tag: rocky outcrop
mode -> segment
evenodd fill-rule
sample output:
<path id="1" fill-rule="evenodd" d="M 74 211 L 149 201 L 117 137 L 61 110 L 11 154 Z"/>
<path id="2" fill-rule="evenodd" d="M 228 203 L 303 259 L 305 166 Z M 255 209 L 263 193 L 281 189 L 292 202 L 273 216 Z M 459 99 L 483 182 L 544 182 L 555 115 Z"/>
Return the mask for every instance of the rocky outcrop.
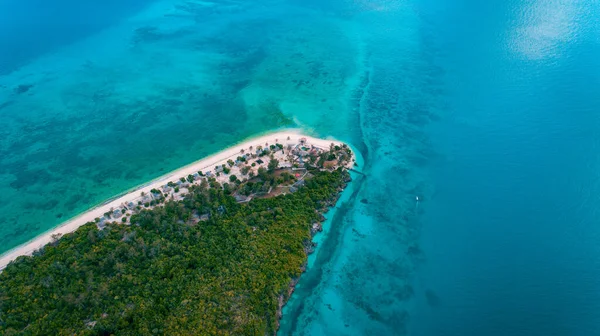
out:
<path id="1" fill-rule="evenodd" d="M 313 236 L 318 232 L 322 232 L 323 229 L 321 223 L 317 222 L 315 224 L 314 222 L 311 228 L 311 236 Z"/>

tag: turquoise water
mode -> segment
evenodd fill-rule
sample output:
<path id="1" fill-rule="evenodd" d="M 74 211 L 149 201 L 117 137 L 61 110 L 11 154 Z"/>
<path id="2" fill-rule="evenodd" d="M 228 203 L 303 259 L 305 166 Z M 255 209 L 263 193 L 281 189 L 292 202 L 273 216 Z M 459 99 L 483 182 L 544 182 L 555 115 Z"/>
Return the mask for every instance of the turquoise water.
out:
<path id="1" fill-rule="evenodd" d="M 597 1 L 473 1 L 410 0 L 254 1 L 145 0 L 107 1 L 92 6 L 75 1 L 8 0 L 0 3 L 0 182 L 0 253 L 22 243 L 114 195 L 254 135 L 284 127 L 300 127 L 310 134 L 347 140 L 361 155 L 360 170 L 335 210 L 330 212 L 317 249 L 284 312 L 279 335 L 594 335 L 600 332 L 598 224 L 600 144 L 599 96 L 600 72 L 596 55 L 600 52 L 599 8 Z"/>

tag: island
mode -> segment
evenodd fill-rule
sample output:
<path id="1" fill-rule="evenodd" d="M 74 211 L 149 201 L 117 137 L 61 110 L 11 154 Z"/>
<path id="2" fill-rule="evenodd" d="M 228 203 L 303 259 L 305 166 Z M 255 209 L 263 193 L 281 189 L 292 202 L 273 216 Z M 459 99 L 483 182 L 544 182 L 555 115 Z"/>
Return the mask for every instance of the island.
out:
<path id="1" fill-rule="evenodd" d="M 324 212 L 335 205 L 340 193 L 351 179 L 348 171 L 355 164 L 352 149 L 345 143 L 308 137 L 296 132 L 280 132 L 250 140 L 176 171 L 84 213 L 54 230 L 2 256 L 0 279 L 0 335 L 38 334 L 67 335 L 190 335 L 271 335 L 276 333 L 282 309 L 306 265 L 307 255 L 314 250 L 313 235 L 320 230 Z"/>

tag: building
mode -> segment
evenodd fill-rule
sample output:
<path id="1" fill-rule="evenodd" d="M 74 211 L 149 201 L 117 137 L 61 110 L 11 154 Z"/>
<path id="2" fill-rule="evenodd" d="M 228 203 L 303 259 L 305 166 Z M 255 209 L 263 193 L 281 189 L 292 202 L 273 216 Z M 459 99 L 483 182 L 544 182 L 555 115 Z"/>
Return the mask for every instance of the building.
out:
<path id="1" fill-rule="evenodd" d="M 247 202 L 249 201 L 249 197 L 243 195 L 237 194 L 233 197 L 237 200 L 236 201 L 240 203 Z"/>
<path id="2" fill-rule="evenodd" d="M 304 180 L 300 180 L 293 184 L 294 187 L 298 187 L 297 188 L 305 185 L 305 180 L 303 179 Z"/>
<path id="3" fill-rule="evenodd" d="M 337 161 L 335 160 L 324 161 L 323 166 L 324 168 L 329 169 L 335 168 L 336 164 L 337 166 Z"/>
<path id="4" fill-rule="evenodd" d="M 113 217 L 117 219 L 119 218 L 123 215 L 121 209 L 115 209 L 112 214 L 112 218 Z"/>

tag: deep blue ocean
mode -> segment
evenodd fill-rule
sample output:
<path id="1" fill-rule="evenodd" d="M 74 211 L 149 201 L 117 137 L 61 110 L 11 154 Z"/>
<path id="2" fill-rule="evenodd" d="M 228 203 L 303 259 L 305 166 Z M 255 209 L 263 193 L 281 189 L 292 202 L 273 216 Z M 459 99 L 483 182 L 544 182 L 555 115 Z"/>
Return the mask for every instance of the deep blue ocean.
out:
<path id="1" fill-rule="evenodd" d="M 276 129 L 297 126 L 309 134 L 348 141 L 360 155 L 359 171 L 334 210 L 328 213 L 324 232 L 316 237 L 318 247 L 284 312 L 279 335 L 558 336 L 600 336 L 600 15 L 598 0 L 459 0 L 453 1 L 431 0 L 174 0 L 78 1 L 0 0 L 0 249 L 2 253 L 113 196 L 249 137 Z"/>
<path id="2" fill-rule="evenodd" d="M 593 1 L 547 1 L 461 1 L 441 6 L 439 1 L 428 1 L 425 6 L 443 54 L 438 61 L 445 71 L 447 113 L 428 132 L 439 157 L 432 161 L 431 170 L 435 187 L 422 218 L 421 246 L 427 257 L 417 273 L 418 287 L 430 294 L 419 300 L 411 321 L 413 335 L 600 335 L 600 150 L 600 57 L 600 3 Z"/>

